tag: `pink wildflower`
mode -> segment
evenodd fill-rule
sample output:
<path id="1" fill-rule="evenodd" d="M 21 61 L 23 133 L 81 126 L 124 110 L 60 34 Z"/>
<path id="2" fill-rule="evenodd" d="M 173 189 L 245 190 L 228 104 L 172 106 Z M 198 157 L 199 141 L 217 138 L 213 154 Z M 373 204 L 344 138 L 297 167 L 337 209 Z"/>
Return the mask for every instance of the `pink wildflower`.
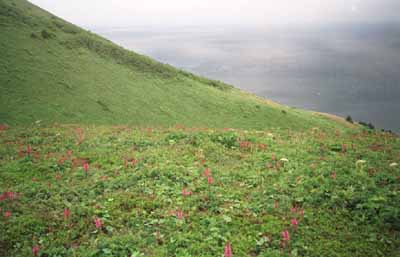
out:
<path id="1" fill-rule="evenodd" d="M 211 171 L 208 167 L 204 170 L 204 174 L 202 174 L 206 177 L 210 177 L 211 175 Z"/>
<path id="2" fill-rule="evenodd" d="M 26 152 L 28 155 L 32 153 L 32 149 L 30 145 L 29 144 L 26 148 Z"/>
<path id="3" fill-rule="evenodd" d="M 95 217 L 94 221 L 96 228 L 101 228 L 102 226 L 102 222 L 100 218 L 96 217 Z"/>
<path id="4" fill-rule="evenodd" d="M 258 149 L 261 150 L 266 150 L 267 149 L 267 145 L 265 144 L 258 144 Z"/>
<path id="5" fill-rule="evenodd" d="M 88 172 L 89 168 L 89 164 L 86 162 L 83 163 L 83 168 L 86 173 Z"/>
<path id="6" fill-rule="evenodd" d="M 292 207 L 291 210 L 292 213 L 296 213 L 297 212 L 297 208 L 296 207 Z"/>
<path id="7" fill-rule="evenodd" d="M 295 218 L 291 220 L 291 222 L 292 226 L 297 227 L 298 225 L 298 220 Z"/>
<path id="8" fill-rule="evenodd" d="M 10 199 L 11 201 L 15 199 L 16 195 L 15 193 L 10 191 L 11 192 L 6 193 L 8 194 L 9 201 Z"/>
<path id="9" fill-rule="evenodd" d="M 232 252 L 230 242 L 228 241 L 225 246 L 224 253 L 224 257 L 232 257 Z"/>
<path id="10" fill-rule="evenodd" d="M 8 193 L 7 192 L 3 192 L 0 196 L 0 201 L 3 201 L 7 199 L 8 195 Z"/>
<path id="11" fill-rule="evenodd" d="M 179 210 L 180 211 L 176 211 L 176 217 L 179 219 L 183 219 L 183 212 Z"/>
<path id="12" fill-rule="evenodd" d="M 208 176 L 207 180 L 208 182 L 208 184 L 212 184 L 213 182 L 213 180 L 211 176 Z"/>
<path id="13" fill-rule="evenodd" d="M 64 211 L 64 217 L 66 220 L 69 219 L 70 215 L 70 210 L 67 208 L 65 208 Z"/>
<path id="14" fill-rule="evenodd" d="M 11 217 L 12 213 L 9 211 L 5 211 L 7 212 L 4 212 L 3 216 L 4 214 L 4 217 L 9 218 Z"/>
<path id="15" fill-rule="evenodd" d="M 183 188 L 182 191 L 182 195 L 184 196 L 188 196 L 192 195 L 192 191 L 187 191 L 186 188 Z"/>
<path id="16" fill-rule="evenodd" d="M 290 241 L 290 236 L 288 230 L 284 230 L 282 233 L 282 237 L 283 241 L 288 241 L 286 242 Z"/>
<path id="17" fill-rule="evenodd" d="M 36 245 L 32 247 L 32 252 L 35 257 L 37 257 L 40 249 L 38 245 Z"/>
<path id="18" fill-rule="evenodd" d="M 239 145 L 241 149 L 242 147 L 242 149 L 245 148 L 249 148 L 251 144 L 251 142 L 247 141 L 241 141 Z"/>

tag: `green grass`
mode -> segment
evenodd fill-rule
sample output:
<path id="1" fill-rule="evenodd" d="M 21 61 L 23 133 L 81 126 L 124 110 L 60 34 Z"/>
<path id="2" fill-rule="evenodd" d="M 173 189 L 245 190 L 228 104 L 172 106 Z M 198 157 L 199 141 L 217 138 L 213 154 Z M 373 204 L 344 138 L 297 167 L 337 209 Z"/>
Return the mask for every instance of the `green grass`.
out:
<path id="1" fill-rule="evenodd" d="M 231 242 L 234 256 L 398 256 L 400 248 L 400 209 L 399 184 L 400 138 L 392 134 L 360 129 L 337 117 L 309 112 L 279 105 L 219 82 L 196 76 L 126 50 L 109 41 L 66 22 L 23 0 L 0 0 L 0 256 L 33 257 L 32 248 L 38 245 L 40 257 L 51 256 L 222 256 L 226 242 Z M 289 230 L 290 241 L 284 244 L 281 233 Z M 212 183 L 203 175 L 206 168 L 211 170 Z M 102 227 L 97 228 L 93 222 L 96 217 L 102 221 Z M 182 196 L 183 187 L 193 192 L 190 196 Z M 83 170 L 83 162 L 89 163 L 88 173 Z M 299 223 L 296 228 L 290 224 L 294 217 Z M 64 209 L 70 210 L 70 217 L 64 217 Z"/>
<path id="2" fill-rule="evenodd" d="M 176 128 L 166 129 L 99 126 L 61 126 L 43 127 L 39 124 L 29 128 L 13 128 L 0 133 L 0 193 L 10 191 L 18 195 L 16 199 L 0 201 L 0 256 L 32 256 L 31 248 L 38 244 L 42 256 L 222 256 L 226 242 L 231 241 L 234 256 L 398 256 L 400 244 L 399 187 L 400 168 L 391 163 L 400 162 L 400 139 L 394 135 L 364 131 L 330 132 L 314 129 L 299 132 L 284 130 L 253 131 Z M 288 246 L 281 248 L 281 232 L 287 229 L 292 237 Z M 213 182 L 210 186 L 204 174 L 206 167 L 210 169 Z M 96 216 L 104 223 L 102 229 L 97 229 L 93 221 Z M 81 166 L 85 160 L 90 164 L 87 176 Z M 193 192 L 192 196 L 181 196 L 183 187 Z M 297 218 L 299 222 L 297 230 L 290 225 L 292 218 Z M 65 207 L 71 211 L 70 217 L 66 220 L 63 214 Z M 176 218 L 176 210 L 183 211 L 183 219 Z M 12 212 L 10 218 L 3 215 L 8 211 Z M 32 150 L 30 154 L 26 152 L 28 144 Z M 130 164 L 131 159 L 137 161 L 134 165 Z"/>
<path id="3" fill-rule="evenodd" d="M 169 126 L 180 124 L 187 126 L 224 128 L 228 127 L 248 129 L 263 129 L 272 127 L 289 128 L 298 130 L 313 127 L 336 128 L 342 125 L 312 113 L 275 104 L 241 91 L 223 83 L 206 79 L 155 61 L 149 58 L 124 49 L 107 40 L 64 21 L 46 12 L 24 0 L 0 0 L 0 25 L 1 29 L 0 52 L 0 123 L 12 125 L 29 124 L 39 120 L 48 124 L 59 123 L 102 124 L 126 124 L 146 126 Z"/>

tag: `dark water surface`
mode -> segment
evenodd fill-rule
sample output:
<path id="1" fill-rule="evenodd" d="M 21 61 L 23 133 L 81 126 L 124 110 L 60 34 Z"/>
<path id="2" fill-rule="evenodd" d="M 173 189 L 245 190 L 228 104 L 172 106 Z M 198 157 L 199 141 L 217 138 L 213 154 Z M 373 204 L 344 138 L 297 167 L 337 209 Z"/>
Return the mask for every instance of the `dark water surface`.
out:
<path id="1" fill-rule="evenodd" d="M 95 29 L 96 32 L 127 48 L 152 57 L 162 62 L 214 79 L 221 80 L 240 88 L 286 105 L 336 114 L 343 116 L 351 115 L 354 120 L 370 122 L 378 127 L 400 131 L 400 24 L 361 25 L 360 24 L 299 28 L 291 27 L 252 28 L 230 27 L 195 27 L 163 28 L 141 27 L 105 29 Z"/>

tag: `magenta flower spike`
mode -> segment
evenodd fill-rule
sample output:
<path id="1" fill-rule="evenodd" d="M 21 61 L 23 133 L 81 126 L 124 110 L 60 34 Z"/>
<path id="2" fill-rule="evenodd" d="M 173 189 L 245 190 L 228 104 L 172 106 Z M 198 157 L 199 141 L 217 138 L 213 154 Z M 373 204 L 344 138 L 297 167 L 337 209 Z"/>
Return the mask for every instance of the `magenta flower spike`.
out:
<path id="1" fill-rule="evenodd" d="M 94 222 L 97 229 L 98 227 L 98 229 L 102 227 L 103 224 L 102 223 L 101 219 L 97 217 L 95 217 Z"/>
<path id="2" fill-rule="evenodd" d="M 284 230 L 282 233 L 282 237 L 283 241 L 288 241 L 286 242 L 290 241 L 290 235 L 288 231 L 289 230 Z"/>
<path id="3" fill-rule="evenodd" d="M 228 241 L 225 246 L 224 253 L 224 257 L 232 257 L 232 251 L 230 242 Z"/>

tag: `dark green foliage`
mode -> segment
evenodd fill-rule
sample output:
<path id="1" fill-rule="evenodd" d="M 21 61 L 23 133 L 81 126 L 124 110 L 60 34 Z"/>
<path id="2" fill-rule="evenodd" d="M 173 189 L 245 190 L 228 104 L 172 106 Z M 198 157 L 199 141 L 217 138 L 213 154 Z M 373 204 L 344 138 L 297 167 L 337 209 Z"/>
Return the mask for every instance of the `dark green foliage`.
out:
<path id="1" fill-rule="evenodd" d="M 147 72 L 159 74 L 166 78 L 175 77 L 176 71 L 173 67 L 159 63 L 147 57 L 126 50 L 104 39 L 99 38 L 95 35 L 89 33 L 85 33 L 73 38 L 65 43 L 67 47 L 71 48 L 82 47 L 94 52 L 100 56 L 106 58 L 108 58 L 120 64 L 128 65 L 133 68 L 139 71 L 143 72 Z"/>
<path id="2" fill-rule="evenodd" d="M 191 73 L 181 70 L 178 72 L 188 78 L 195 80 L 201 83 L 206 84 L 221 90 L 227 90 L 232 89 L 232 85 L 228 85 L 220 81 L 211 80 L 200 76 L 195 75 Z"/>
<path id="3" fill-rule="evenodd" d="M 371 130 L 374 130 L 375 128 L 375 126 L 371 123 L 369 123 L 361 121 L 360 120 L 359 124 Z"/>
<path id="4" fill-rule="evenodd" d="M 352 118 L 349 114 L 346 118 L 346 121 L 350 123 L 354 123 Z"/>
<path id="5" fill-rule="evenodd" d="M 53 24 L 59 29 L 66 33 L 71 34 L 75 34 L 79 33 L 79 30 L 81 30 L 77 27 L 64 21 L 57 19 L 59 18 L 54 18 Z"/>
<path id="6" fill-rule="evenodd" d="M 216 143 L 218 143 L 226 147 L 227 148 L 232 148 L 240 145 L 238 144 L 239 139 L 236 133 L 234 132 L 227 132 L 229 133 L 218 134 L 214 134 L 211 138 L 212 141 Z"/>
<path id="7" fill-rule="evenodd" d="M 45 39 L 49 39 L 53 37 L 54 35 L 49 32 L 46 30 L 42 30 L 41 33 L 42 38 Z"/>
<path id="8" fill-rule="evenodd" d="M 101 106 L 103 110 L 108 112 L 112 112 L 108 106 L 103 102 L 99 100 L 95 101 Z"/>

